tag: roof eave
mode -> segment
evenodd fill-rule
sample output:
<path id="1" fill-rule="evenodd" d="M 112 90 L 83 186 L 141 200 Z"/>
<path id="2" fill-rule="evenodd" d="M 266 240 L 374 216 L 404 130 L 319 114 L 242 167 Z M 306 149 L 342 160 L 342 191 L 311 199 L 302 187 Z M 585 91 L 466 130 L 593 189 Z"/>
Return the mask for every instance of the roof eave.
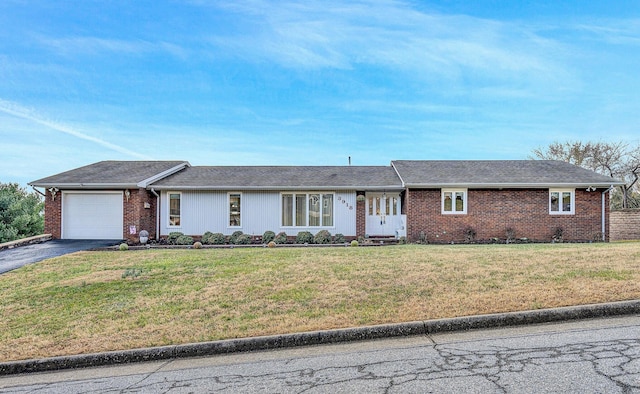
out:
<path id="1" fill-rule="evenodd" d="M 228 185 L 222 186 L 218 185 L 214 186 L 176 186 L 159 185 L 157 186 L 151 185 L 149 186 L 156 190 L 189 190 L 218 191 L 237 190 L 260 191 L 275 191 L 316 190 L 320 191 L 343 190 L 385 190 L 389 191 L 396 190 L 400 191 L 404 189 L 398 185 L 388 185 L 372 186 L 352 185 L 330 186 L 324 185 L 320 186 L 316 185 L 286 186 L 250 186 Z"/>
<path id="2" fill-rule="evenodd" d="M 34 187 L 52 188 L 54 187 L 60 189 L 85 189 L 89 190 L 94 189 L 133 189 L 138 188 L 137 183 L 45 183 L 33 182 L 27 184 Z"/>
<path id="3" fill-rule="evenodd" d="M 617 181 L 613 181 L 611 182 L 596 182 L 550 183 L 427 183 L 421 183 L 407 184 L 406 188 L 441 188 L 445 187 L 449 188 L 453 188 L 457 187 L 462 188 L 485 188 L 489 189 L 522 188 L 584 188 L 592 187 L 599 188 L 609 188 L 612 186 L 619 186 L 625 184 Z"/>

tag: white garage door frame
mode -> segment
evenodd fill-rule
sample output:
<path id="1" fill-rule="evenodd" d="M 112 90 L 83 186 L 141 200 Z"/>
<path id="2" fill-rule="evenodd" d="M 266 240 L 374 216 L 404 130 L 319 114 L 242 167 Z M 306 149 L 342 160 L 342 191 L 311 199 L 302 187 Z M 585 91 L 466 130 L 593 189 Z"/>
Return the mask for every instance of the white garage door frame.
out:
<path id="1" fill-rule="evenodd" d="M 62 196 L 61 231 L 61 239 L 122 239 L 124 218 L 123 191 L 63 191 Z"/>

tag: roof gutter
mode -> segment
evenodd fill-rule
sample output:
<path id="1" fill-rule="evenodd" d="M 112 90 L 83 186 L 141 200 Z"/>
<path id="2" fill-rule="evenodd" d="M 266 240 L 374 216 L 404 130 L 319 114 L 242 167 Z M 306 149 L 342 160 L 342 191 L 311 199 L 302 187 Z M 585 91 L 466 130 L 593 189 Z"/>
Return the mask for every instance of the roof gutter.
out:
<path id="1" fill-rule="evenodd" d="M 412 188 L 441 188 L 448 187 L 471 188 L 504 189 L 510 188 L 514 189 L 535 188 L 542 188 L 546 189 L 551 188 L 594 188 L 609 188 L 618 185 L 622 185 L 623 183 L 588 183 L 506 183 L 502 184 L 498 183 L 438 183 L 436 184 L 409 184 L 405 187 Z"/>
<path id="2" fill-rule="evenodd" d="M 406 188 L 406 184 L 404 180 L 400 174 L 400 173 L 397 169 L 394 163 L 394 161 L 390 161 L 392 162 L 390 163 L 396 174 L 400 180 L 402 184 L 403 189 Z"/>
<path id="3" fill-rule="evenodd" d="M 400 191 L 404 189 L 398 185 L 386 186 L 361 186 L 355 185 L 351 186 L 310 186 L 254 186 L 226 185 L 206 186 L 192 186 L 177 185 L 173 186 L 154 186 L 155 189 L 160 190 L 193 190 L 216 191 L 241 190 L 254 191 L 293 191 L 302 190 L 325 191 L 335 191 L 340 190 L 344 191 L 357 190 L 388 190 L 386 191 L 396 190 Z"/>

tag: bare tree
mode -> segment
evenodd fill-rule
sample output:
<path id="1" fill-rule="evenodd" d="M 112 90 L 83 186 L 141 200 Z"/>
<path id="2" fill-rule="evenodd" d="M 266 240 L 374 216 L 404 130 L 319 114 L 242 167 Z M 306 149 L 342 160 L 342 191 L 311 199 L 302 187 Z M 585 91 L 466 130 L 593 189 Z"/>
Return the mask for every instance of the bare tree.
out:
<path id="1" fill-rule="evenodd" d="M 564 143 L 554 142 L 547 147 L 534 149 L 532 159 L 557 160 L 565 161 L 612 177 L 626 183 L 619 186 L 617 192 L 621 195 L 612 194 L 612 207 L 621 208 L 640 207 L 640 195 L 638 191 L 638 180 L 640 176 L 640 145 L 630 149 L 629 144 L 624 142 L 593 142 L 569 141 Z"/>

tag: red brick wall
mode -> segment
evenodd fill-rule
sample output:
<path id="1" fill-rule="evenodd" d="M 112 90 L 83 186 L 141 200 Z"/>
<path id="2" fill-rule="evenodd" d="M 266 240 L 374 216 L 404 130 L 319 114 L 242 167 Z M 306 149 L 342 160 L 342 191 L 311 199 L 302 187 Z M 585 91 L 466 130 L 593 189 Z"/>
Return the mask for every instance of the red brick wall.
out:
<path id="1" fill-rule="evenodd" d="M 504 190 L 472 189 L 468 190 L 467 215 L 441 215 L 441 189 L 412 189 L 407 191 L 407 235 L 410 240 L 418 240 L 423 230 L 429 242 L 464 242 L 466 238 L 465 229 L 472 228 L 476 231 L 476 240 L 506 239 L 507 228 L 513 228 L 516 238 L 527 238 L 533 241 L 550 242 L 558 226 L 563 229 L 563 241 L 586 241 L 601 239 L 601 218 L 602 190 L 587 192 L 583 189 L 577 189 L 575 194 L 576 200 L 575 215 L 549 215 L 549 189 L 508 189 Z M 608 195 L 605 195 L 606 214 L 608 218 Z M 604 231 L 608 234 L 608 219 Z"/>
<path id="2" fill-rule="evenodd" d="M 128 201 L 124 195 L 123 204 L 124 219 L 123 224 L 123 234 L 126 239 L 131 241 L 138 242 L 139 238 L 139 232 L 145 230 L 149 232 L 149 238 L 154 239 L 156 235 L 156 199 L 153 194 L 144 189 L 130 190 L 130 195 Z M 136 234 L 130 234 L 130 230 L 131 226 L 135 226 L 136 230 Z M 145 208 L 145 203 L 148 203 L 149 208 Z"/>
<path id="3" fill-rule="evenodd" d="M 610 239 L 614 241 L 623 240 L 636 240 L 640 239 L 640 209 L 626 209 L 622 210 L 611 211 Z"/>
<path id="4" fill-rule="evenodd" d="M 364 236 L 366 232 L 366 200 L 358 201 L 356 198 L 356 237 Z"/>
<path id="5" fill-rule="evenodd" d="M 58 191 L 55 196 L 55 201 L 49 191 L 50 190 L 45 190 L 45 220 L 44 233 L 51 234 L 53 239 L 61 239 L 61 210 L 62 192 Z"/>

